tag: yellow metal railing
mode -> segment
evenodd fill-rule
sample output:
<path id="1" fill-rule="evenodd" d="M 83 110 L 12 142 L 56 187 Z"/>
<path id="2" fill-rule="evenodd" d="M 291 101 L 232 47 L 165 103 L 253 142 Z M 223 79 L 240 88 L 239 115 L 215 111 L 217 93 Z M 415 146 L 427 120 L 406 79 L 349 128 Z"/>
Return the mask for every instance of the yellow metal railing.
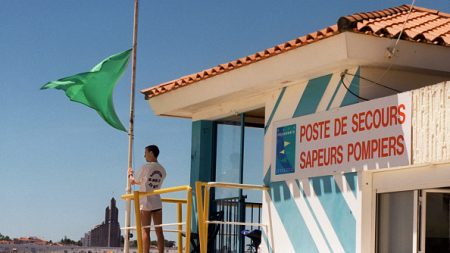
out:
<path id="1" fill-rule="evenodd" d="M 178 253 L 182 253 L 183 246 L 182 237 L 183 224 L 182 219 L 182 205 L 186 203 L 186 212 L 185 233 L 186 237 L 185 248 L 185 253 L 190 253 L 190 236 L 191 224 L 192 202 L 192 188 L 187 185 L 183 186 L 175 186 L 177 187 L 164 188 L 150 192 L 143 192 L 135 191 L 131 194 L 125 194 L 121 196 L 122 199 L 127 200 L 134 200 L 135 219 L 138 248 L 138 253 L 143 253 L 142 242 L 142 229 L 140 213 L 140 197 L 154 195 L 158 195 L 175 192 L 186 191 L 187 193 L 186 199 L 161 198 L 162 201 L 166 203 L 172 203 L 177 204 L 177 223 L 176 223 L 178 230 L 174 231 L 178 233 Z M 165 225 L 174 225 L 172 224 L 162 224 L 158 226 L 161 227 Z"/>
<path id="2" fill-rule="evenodd" d="M 220 182 L 201 182 L 197 181 L 196 184 L 196 200 L 198 216 L 198 225 L 200 245 L 200 253 L 207 253 L 208 235 L 208 224 L 213 223 L 227 224 L 242 225 L 246 225 L 246 223 L 234 222 L 227 222 L 209 221 L 209 216 L 210 194 L 210 188 L 222 188 L 235 189 L 258 190 L 264 190 L 266 191 L 270 188 L 265 186 L 259 185 L 243 184 Z M 258 224 L 250 224 L 253 225 L 266 226 L 263 224 Z"/>

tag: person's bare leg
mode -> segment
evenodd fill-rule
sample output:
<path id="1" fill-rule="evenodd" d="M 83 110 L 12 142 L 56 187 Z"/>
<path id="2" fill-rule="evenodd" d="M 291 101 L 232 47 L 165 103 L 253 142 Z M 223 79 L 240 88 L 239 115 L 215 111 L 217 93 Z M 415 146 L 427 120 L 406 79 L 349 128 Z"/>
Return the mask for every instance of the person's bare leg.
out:
<path id="1" fill-rule="evenodd" d="M 164 251 L 164 236 L 162 227 L 156 227 L 155 230 L 157 237 L 157 243 L 158 251 L 159 253 L 163 253 Z M 152 217 L 154 224 L 154 225 L 158 225 L 162 224 L 162 210 L 158 210 L 160 211 L 152 212 Z"/>
<path id="2" fill-rule="evenodd" d="M 150 247 L 150 228 L 145 228 L 143 229 L 142 230 L 142 241 L 143 253 L 149 253 Z M 151 215 L 150 211 L 141 211 L 141 222 L 142 226 L 149 226 L 151 221 Z"/>

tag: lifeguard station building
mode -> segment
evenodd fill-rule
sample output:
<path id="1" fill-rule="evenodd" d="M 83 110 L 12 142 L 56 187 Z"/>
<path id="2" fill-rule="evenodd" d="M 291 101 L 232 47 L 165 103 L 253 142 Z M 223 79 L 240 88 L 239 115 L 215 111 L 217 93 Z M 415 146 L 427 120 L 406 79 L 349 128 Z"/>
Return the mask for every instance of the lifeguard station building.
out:
<path id="1" fill-rule="evenodd" d="M 244 228 L 262 230 L 260 252 L 288 253 L 293 252 L 397 252 L 450 252 L 450 15 L 434 10 L 404 5 L 378 11 L 342 16 L 334 25 L 239 59 L 165 83 L 142 90 L 154 113 L 158 115 L 192 119 L 191 186 L 197 181 L 208 182 L 220 181 L 268 186 L 268 191 L 260 191 L 216 189 L 211 195 L 210 210 L 225 210 L 224 220 L 263 224 Z M 222 225 L 209 251 L 240 252 L 247 248 L 239 232 L 244 226 Z M 239 212 L 231 210 L 234 205 Z M 258 154 L 255 149 L 264 150 Z"/>

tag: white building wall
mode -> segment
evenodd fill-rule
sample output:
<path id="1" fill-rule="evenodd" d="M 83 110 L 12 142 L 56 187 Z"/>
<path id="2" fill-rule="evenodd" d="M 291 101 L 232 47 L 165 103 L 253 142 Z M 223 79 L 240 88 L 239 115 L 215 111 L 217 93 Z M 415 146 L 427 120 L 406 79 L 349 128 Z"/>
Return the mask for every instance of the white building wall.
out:
<path id="1" fill-rule="evenodd" d="M 412 91 L 413 97 L 413 115 L 412 119 L 413 147 L 413 164 L 429 163 L 441 161 L 450 160 L 450 81 L 449 81 Z"/>

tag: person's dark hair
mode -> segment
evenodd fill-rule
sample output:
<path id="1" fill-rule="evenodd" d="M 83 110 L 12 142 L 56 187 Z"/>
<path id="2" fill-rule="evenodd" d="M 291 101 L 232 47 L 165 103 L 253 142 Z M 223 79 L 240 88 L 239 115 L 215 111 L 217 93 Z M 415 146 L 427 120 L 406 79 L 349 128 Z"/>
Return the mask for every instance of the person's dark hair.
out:
<path id="1" fill-rule="evenodd" d="M 158 147 L 155 145 L 150 145 L 146 147 L 146 149 L 148 152 L 152 152 L 156 159 L 157 157 L 158 159 L 159 152 L 160 152 Z"/>

